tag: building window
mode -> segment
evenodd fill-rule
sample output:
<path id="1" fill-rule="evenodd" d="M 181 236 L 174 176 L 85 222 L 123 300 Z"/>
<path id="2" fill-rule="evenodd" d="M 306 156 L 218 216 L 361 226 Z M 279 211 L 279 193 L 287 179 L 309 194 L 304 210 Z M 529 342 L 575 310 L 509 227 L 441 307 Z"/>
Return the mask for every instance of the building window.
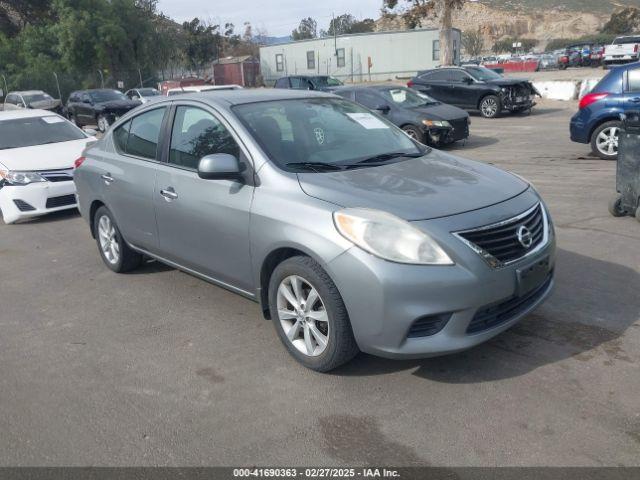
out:
<path id="1" fill-rule="evenodd" d="M 315 69 L 315 52 L 313 51 L 307 51 L 307 69 Z"/>
<path id="2" fill-rule="evenodd" d="M 336 50 L 337 60 L 337 66 L 338 68 L 345 67 L 345 48 L 341 48 Z"/>
<path id="3" fill-rule="evenodd" d="M 276 70 L 280 72 L 283 71 L 284 71 L 284 65 L 283 54 L 277 54 L 275 55 L 276 61 Z"/>
<path id="4" fill-rule="evenodd" d="M 433 50 L 432 60 L 435 61 L 439 61 L 440 59 L 440 40 L 433 40 L 433 46 L 432 50 Z"/>

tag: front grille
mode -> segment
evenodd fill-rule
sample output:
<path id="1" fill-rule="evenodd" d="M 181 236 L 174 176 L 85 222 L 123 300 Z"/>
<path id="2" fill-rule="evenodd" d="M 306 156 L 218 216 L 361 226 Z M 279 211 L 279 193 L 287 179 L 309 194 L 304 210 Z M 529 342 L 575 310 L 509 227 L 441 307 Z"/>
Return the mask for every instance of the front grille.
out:
<path id="1" fill-rule="evenodd" d="M 498 326 L 506 323 L 532 306 L 543 296 L 548 289 L 552 281 L 553 275 L 553 270 L 544 282 L 538 287 L 525 295 L 521 297 L 514 296 L 503 302 L 485 307 L 477 311 L 466 331 L 467 335 L 481 332 Z"/>
<path id="2" fill-rule="evenodd" d="M 451 313 L 421 317 L 413 323 L 406 338 L 414 338 L 430 336 L 434 335 L 442 330 L 451 317 Z"/>
<path id="3" fill-rule="evenodd" d="M 52 197 L 48 198 L 46 202 L 46 208 L 54 208 L 71 205 L 75 205 L 76 203 L 75 194 L 69 194 L 67 195 Z"/>
<path id="4" fill-rule="evenodd" d="M 50 182 L 56 182 L 73 181 L 73 169 L 65 169 L 63 170 L 43 171 L 37 172 L 45 179 Z"/>
<path id="5" fill-rule="evenodd" d="M 452 135 L 455 140 L 460 140 L 468 137 L 469 133 L 468 117 L 453 120 L 448 121 L 452 125 L 453 129 Z"/>
<path id="6" fill-rule="evenodd" d="M 547 233 L 547 221 L 541 203 L 531 209 L 511 219 L 496 224 L 456 233 L 457 236 L 470 246 L 494 267 L 502 266 L 518 260 L 532 252 L 546 241 Z M 518 231 L 524 226 L 531 236 L 531 244 L 526 246 L 518 239 Z"/>
<path id="7" fill-rule="evenodd" d="M 16 199 L 12 200 L 16 206 L 21 212 L 34 211 L 35 209 L 33 206 L 22 200 Z"/>

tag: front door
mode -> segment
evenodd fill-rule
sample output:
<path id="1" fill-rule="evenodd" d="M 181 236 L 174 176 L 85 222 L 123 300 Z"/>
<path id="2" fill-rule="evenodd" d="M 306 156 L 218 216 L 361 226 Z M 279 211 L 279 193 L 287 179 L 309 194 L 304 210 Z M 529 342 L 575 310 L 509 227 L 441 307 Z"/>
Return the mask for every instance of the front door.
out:
<path id="1" fill-rule="evenodd" d="M 199 177 L 197 171 L 199 160 L 208 154 L 227 153 L 236 156 L 243 165 L 250 166 L 247 157 L 224 122 L 207 107 L 196 104 L 184 104 L 176 106 L 173 120 L 169 149 L 164 163 L 158 167 L 154 200 L 160 244 L 160 254 L 167 259 L 222 283 L 250 293 L 254 288 L 251 267 L 249 233 L 250 210 L 254 188 L 251 184 L 233 180 L 206 180 Z"/>

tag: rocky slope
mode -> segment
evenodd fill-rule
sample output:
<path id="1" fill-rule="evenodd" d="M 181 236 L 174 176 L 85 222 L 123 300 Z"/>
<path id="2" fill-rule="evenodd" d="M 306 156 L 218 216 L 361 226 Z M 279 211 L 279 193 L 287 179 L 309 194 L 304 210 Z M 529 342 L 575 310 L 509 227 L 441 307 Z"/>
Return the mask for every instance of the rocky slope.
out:
<path id="1" fill-rule="evenodd" d="M 454 11 L 453 25 L 463 31 L 481 30 L 485 38 L 485 44 L 488 49 L 498 40 L 508 37 L 535 38 L 540 41 L 539 47 L 544 47 L 549 40 L 556 38 L 576 38 L 584 35 L 596 33 L 606 22 L 614 10 L 623 7 L 626 2 L 616 2 L 617 7 L 605 0 L 598 3 L 608 5 L 608 9 L 587 9 L 588 0 L 561 2 L 550 0 L 483 0 L 476 2 L 467 2 L 463 9 Z M 405 29 L 401 16 L 384 16 L 376 22 L 377 31 Z M 435 27 L 437 21 L 433 19 L 426 19 L 421 23 L 424 28 Z"/>

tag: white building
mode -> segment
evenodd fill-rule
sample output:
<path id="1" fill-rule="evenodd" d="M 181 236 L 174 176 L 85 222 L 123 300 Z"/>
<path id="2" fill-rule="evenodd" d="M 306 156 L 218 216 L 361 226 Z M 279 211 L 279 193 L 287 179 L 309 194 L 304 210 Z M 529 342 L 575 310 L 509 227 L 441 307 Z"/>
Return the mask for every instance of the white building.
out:
<path id="1" fill-rule="evenodd" d="M 261 73 L 266 84 L 271 85 L 277 78 L 290 75 L 332 75 L 344 81 L 381 81 L 414 75 L 418 71 L 433 68 L 439 65 L 440 48 L 439 33 L 438 29 L 418 29 L 416 30 L 354 34 L 299 41 L 260 47 Z M 461 31 L 453 28 L 455 63 L 459 62 L 461 39 Z"/>

